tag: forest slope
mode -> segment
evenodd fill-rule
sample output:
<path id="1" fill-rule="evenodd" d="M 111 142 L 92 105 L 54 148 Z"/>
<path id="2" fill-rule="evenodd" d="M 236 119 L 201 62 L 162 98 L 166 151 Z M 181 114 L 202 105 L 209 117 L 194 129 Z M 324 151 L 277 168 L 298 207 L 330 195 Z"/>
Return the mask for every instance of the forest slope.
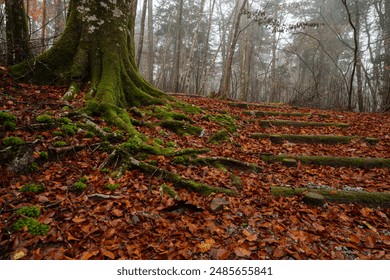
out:
<path id="1" fill-rule="evenodd" d="M 335 195 L 340 190 L 351 192 L 390 193 L 390 175 L 388 163 L 390 156 L 390 114 L 359 114 L 350 112 L 318 110 L 292 107 L 285 104 L 265 104 L 239 103 L 200 97 L 176 96 L 176 98 L 194 106 L 177 103 L 158 107 L 128 108 L 138 131 L 144 134 L 147 145 L 142 148 L 128 141 L 127 135 L 113 128 L 100 118 L 83 114 L 77 110 L 84 107 L 83 95 L 68 103 L 60 99 L 67 89 L 60 87 L 40 87 L 14 82 L 2 68 L 0 82 L 1 143 L 0 150 L 0 259 L 390 259 L 390 209 L 385 205 L 366 205 L 325 201 L 320 207 L 304 203 L 304 194 L 276 197 L 271 192 L 272 187 L 306 188 L 310 191 L 327 190 Z M 354 167 L 335 164 L 306 162 L 297 156 L 322 156 L 381 160 L 380 166 Z M 307 143 L 288 141 L 274 142 L 275 135 L 351 136 L 346 143 Z M 140 150 L 136 159 L 156 169 L 149 172 L 139 166 L 122 166 L 123 157 L 110 157 L 114 147 L 135 147 Z M 214 187 L 216 191 L 206 195 L 183 188 L 168 174 L 176 174 L 182 178 Z M 274 120 L 310 122 L 311 126 L 275 125 Z M 298 160 L 269 161 L 270 156 L 295 156 Z M 177 120 L 184 130 L 173 132 L 169 124 Z M 191 134 L 189 124 L 199 129 Z M 161 120 L 170 115 L 170 122 Z M 329 125 L 316 126 L 315 122 Z"/>

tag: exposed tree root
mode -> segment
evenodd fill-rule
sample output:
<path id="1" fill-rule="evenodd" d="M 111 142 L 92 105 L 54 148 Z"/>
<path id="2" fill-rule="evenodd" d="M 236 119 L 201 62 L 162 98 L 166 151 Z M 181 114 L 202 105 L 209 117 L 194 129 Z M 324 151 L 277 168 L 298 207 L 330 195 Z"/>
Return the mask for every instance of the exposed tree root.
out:
<path id="1" fill-rule="evenodd" d="M 346 157 L 341 157 L 319 156 L 304 156 L 282 155 L 275 155 L 277 156 L 269 155 L 261 155 L 261 159 L 267 162 L 272 162 L 283 161 L 287 159 L 292 159 L 300 162 L 303 164 L 310 164 L 328 166 L 342 167 L 341 166 L 360 168 L 390 168 L 390 159 L 382 158 L 368 158 Z"/>
<path id="2" fill-rule="evenodd" d="M 303 195 L 307 193 L 316 193 L 322 195 L 326 201 L 345 204 L 353 203 L 365 205 L 373 207 L 382 207 L 386 208 L 390 207 L 390 193 L 387 192 L 383 193 L 375 192 L 355 191 L 351 191 L 331 189 L 300 188 L 280 187 L 271 187 L 271 193 L 276 196 L 286 196 Z M 319 196 L 316 201 L 320 200 Z"/>
<path id="3" fill-rule="evenodd" d="M 235 159 L 223 157 L 207 157 L 203 158 L 198 158 L 191 161 L 190 162 L 191 164 L 202 165 L 225 166 L 223 167 L 237 169 L 242 171 L 251 172 L 261 172 L 262 168 L 256 165 L 251 163 L 245 162 Z"/>
<path id="4" fill-rule="evenodd" d="M 138 168 L 144 172 L 153 176 L 157 176 L 173 183 L 175 187 L 180 188 L 184 188 L 191 191 L 197 192 L 204 195 L 209 195 L 213 193 L 224 193 L 230 195 L 235 195 L 235 192 L 229 189 L 210 186 L 206 184 L 185 179 L 178 175 L 171 172 L 146 163 L 138 160 L 132 157 L 127 158 L 128 168 Z"/>

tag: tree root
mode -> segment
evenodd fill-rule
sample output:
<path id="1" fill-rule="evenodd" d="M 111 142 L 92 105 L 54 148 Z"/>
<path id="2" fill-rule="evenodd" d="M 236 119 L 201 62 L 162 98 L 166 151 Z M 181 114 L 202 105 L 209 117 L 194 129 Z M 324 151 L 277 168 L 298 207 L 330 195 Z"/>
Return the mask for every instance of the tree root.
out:
<path id="1" fill-rule="evenodd" d="M 315 193 L 319 194 L 324 197 L 325 200 L 331 202 L 345 204 L 354 203 L 374 207 L 390 208 L 390 192 L 375 192 L 355 191 L 351 191 L 331 189 L 324 189 L 302 188 L 280 187 L 273 186 L 275 187 L 271 187 L 271 193 L 275 196 L 285 196 L 304 195 L 307 193 Z"/>
<path id="2" fill-rule="evenodd" d="M 271 155 L 262 155 L 261 157 L 263 161 L 270 162 L 283 161 L 287 159 L 292 159 L 300 162 L 303 164 L 312 164 L 316 165 L 329 166 L 342 167 L 342 166 L 358 168 L 390 168 L 390 159 L 382 158 L 365 158 L 343 157 L 315 156 L 303 156 L 283 155 L 279 155 L 275 156 Z"/>
<path id="3" fill-rule="evenodd" d="M 191 164 L 200 165 L 207 165 L 218 166 L 222 165 L 222 166 L 249 172 L 261 172 L 262 168 L 257 165 L 250 163 L 230 158 L 222 157 L 206 157 L 204 158 L 199 158 L 195 159 L 190 162 Z"/>
<path id="4" fill-rule="evenodd" d="M 209 195 L 213 193 L 224 193 L 230 195 L 235 195 L 236 193 L 229 189 L 210 186 L 206 184 L 185 179 L 178 175 L 166 170 L 140 161 L 132 157 L 127 158 L 128 168 L 138 168 L 144 172 L 153 176 L 157 176 L 162 178 L 173 183 L 175 187 L 188 189 L 188 190 L 200 193 L 204 195 Z"/>

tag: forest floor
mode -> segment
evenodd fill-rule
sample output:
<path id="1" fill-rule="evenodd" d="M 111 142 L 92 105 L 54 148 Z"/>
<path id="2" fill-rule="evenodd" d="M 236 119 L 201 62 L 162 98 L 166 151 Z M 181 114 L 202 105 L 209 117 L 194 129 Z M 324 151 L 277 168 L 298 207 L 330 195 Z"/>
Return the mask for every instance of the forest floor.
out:
<path id="1" fill-rule="evenodd" d="M 342 259 L 390 259 L 390 209 L 388 205 L 370 205 L 326 201 L 317 206 L 304 202 L 305 195 L 276 196 L 271 193 L 271 187 L 306 188 L 313 191 L 326 190 L 334 194 L 341 190 L 352 192 L 390 193 L 390 178 L 389 165 L 362 167 L 355 167 L 320 164 L 305 164 L 299 160 L 295 162 L 266 161 L 267 157 L 274 155 L 350 157 L 390 159 L 390 114 L 357 113 L 292 107 L 285 104 L 271 104 L 237 103 L 202 97 L 175 96 L 180 100 L 198 107 L 194 112 L 173 106 L 175 112 L 189 116 L 188 122 L 203 129 L 197 134 L 177 134 L 163 127 L 156 108 L 140 108 L 144 113 L 133 109 L 131 115 L 136 121 L 138 131 L 147 136 L 148 147 L 159 147 L 163 150 L 171 149 L 171 153 L 138 153 L 138 159 L 155 167 L 157 171 L 149 173 L 137 167 L 122 169 L 120 163 L 107 160 L 112 152 L 112 147 L 118 147 L 128 140 L 126 135 L 107 141 L 101 134 L 88 131 L 79 124 L 87 119 L 109 135 L 120 135 L 98 116 L 89 117 L 71 113 L 85 105 L 82 94 L 69 103 L 60 99 L 66 91 L 65 87 L 37 86 L 18 83 L 7 76 L 5 69 L 0 69 L 0 139 L 0 259 Z M 269 136 L 274 134 L 359 136 L 346 143 L 294 143 L 290 141 L 274 142 Z M 215 192 L 207 195 L 177 187 L 172 180 L 166 180 L 160 170 L 166 170 L 183 178 L 233 192 L 229 194 Z M 308 126 L 276 125 L 270 122 L 265 127 L 261 120 L 281 120 L 348 124 L 348 126 Z M 222 164 L 195 164 L 194 158 L 174 156 L 175 152 L 188 148 L 200 150 L 198 158 L 218 159 Z M 250 163 L 257 168 L 243 168 L 235 165 L 233 159 L 245 163 Z M 17 143 L 14 137 L 18 137 L 24 143 Z M 375 143 L 367 140 L 376 138 Z"/>

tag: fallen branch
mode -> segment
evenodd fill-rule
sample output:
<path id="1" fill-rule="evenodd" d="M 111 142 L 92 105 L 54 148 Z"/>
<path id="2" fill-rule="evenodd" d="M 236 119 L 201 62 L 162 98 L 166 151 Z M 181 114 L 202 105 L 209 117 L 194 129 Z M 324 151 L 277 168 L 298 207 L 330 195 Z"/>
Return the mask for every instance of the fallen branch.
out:
<path id="1" fill-rule="evenodd" d="M 120 195 L 108 195 L 99 193 L 95 193 L 93 194 L 87 195 L 88 198 L 92 198 L 109 199 L 119 199 L 124 197 Z"/>

